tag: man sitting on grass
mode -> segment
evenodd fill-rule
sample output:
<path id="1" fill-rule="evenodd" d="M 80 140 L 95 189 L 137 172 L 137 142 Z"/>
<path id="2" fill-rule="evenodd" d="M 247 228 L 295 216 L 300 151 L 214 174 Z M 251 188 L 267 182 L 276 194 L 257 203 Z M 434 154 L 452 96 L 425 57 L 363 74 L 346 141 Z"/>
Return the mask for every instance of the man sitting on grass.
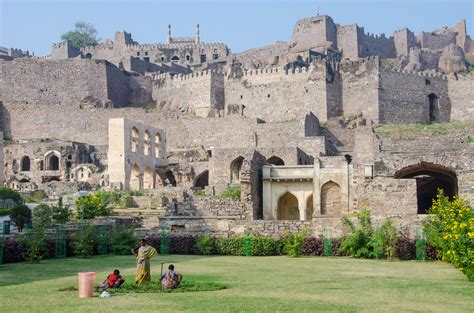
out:
<path id="1" fill-rule="evenodd" d="M 114 273 L 109 274 L 105 280 L 100 284 L 98 286 L 99 289 L 105 290 L 111 288 L 119 288 L 125 281 L 120 274 L 120 270 L 116 269 L 112 272 Z"/>
<path id="2" fill-rule="evenodd" d="M 178 272 L 174 271 L 174 265 L 170 264 L 168 268 L 168 271 L 165 272 L 160 279 L 161 285 L 162 283 L 163 288 L 175 288 L 179 285 L 181 281 L 183 276 Z"/>

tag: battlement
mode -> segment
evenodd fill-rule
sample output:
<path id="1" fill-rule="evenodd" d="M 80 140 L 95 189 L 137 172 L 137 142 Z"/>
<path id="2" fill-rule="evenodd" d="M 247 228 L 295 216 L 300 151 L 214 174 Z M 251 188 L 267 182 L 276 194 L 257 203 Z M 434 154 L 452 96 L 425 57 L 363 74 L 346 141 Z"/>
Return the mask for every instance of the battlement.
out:
<path id="1" fill-rule="evenodd" d="M 377 63 L 377 65 L 380 61 L 380 58 L 377 56 L 370 56 L 356 60 L 351 60 L 343 61 L 340 63 L 341 69 L 347 69 L 351 67 L 357 66 L 368 63 Z"/>
<path id="2" fill-rule="evenodd" d="M 126 47 L 131 50 L 138 50 L 143 49 L 150 50 L 169 49 L 202 48 L 212 48 L 227 49 L 227 45 L 223 43 L 202 43 L 198 44 L 186 42 L 170 42 L 172 43 L 152 44 L 127 44 Z"/>
<path id="3" fill-rule="evenodd" d="M 235 78 L 243 76 L 268 75 L 289 75 L 306 73 L 311 72 L 316 68 L 318 68 L 326 64 L 326 60 L 318 56 L 311 62 L 309 66 L 302 66 L 290 67 L 284 66 L 274 67 L 263 69 L 252 69 L 250 70 L 244 69 L 241 74 L 233 73 L 231 72 L 225 73 L 225 76 L 229 78 Z"/>
<path id="4" fill-rule="evenodd" d="M 226 73 L 218 70 L 204 70 L 206 71 L 195 72 L 188 74 L 181 74 L 175 75 L 168 73 L 163 73 L 157 74 L 151 73 L 147 73 L 147 76 L 151 76 L 154 80 L 165 79 L 177 81 L 190 80 L 190 79 L 204 77 L 213 75 L 214 76 L 224 76 L 225 74 Z"/>

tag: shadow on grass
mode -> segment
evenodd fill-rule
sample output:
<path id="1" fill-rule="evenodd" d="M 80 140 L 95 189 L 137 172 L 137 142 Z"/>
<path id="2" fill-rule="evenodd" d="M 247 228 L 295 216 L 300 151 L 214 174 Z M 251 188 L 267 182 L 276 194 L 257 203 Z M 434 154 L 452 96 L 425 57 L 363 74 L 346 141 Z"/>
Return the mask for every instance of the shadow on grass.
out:
<path id="1" fill-rule="evenodd" d="M 129 269 L 134 269 L 136 264 L 134 256 L 127 256 L 105 255 L 103 256 L 96 256 L 89 258 L 75 258 L 77 257 L 58 259 L 49 259 L 36 264 L 24 262 L 18 263 L 12 263 L 0 265 L 0 287 L 34 282 L 38 281 L 62 278 L 76 276 L 78 272 L 102 272 L 113 271 L 116 267 L 122 271 Z M 160 260 L 167 264 L 184 262 L 204 259 L 210 256 L 182 255 L 170 255 L 162 256 L 160 255 L 151 259 L 152 275 L 157 275 L 156 268 L 160 266 Z M 96 281 L 100 281 L 104 278 L 98 276 Z"/>

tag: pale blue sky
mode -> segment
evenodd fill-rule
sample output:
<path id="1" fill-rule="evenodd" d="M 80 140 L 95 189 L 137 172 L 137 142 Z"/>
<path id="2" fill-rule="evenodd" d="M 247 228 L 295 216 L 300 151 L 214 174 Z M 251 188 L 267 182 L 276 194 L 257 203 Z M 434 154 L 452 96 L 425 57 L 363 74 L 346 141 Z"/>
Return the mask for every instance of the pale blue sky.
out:
<path id="1" fill-rule="evenodd" d="M 134 39 L 140 43 L 153 43 L 164 42 L 167 25 L 171 23 L 174 36 L 194 36 L 196 22 L 201 25 L 201 40 L 205 42 L 224 42 L 235 52 L 272 43 L 278 40 L 289 41 L 294 23 L 299 19 L 316 15 L 318 5 L 321 14 L 328 14 L 339 24 L 357 24 L 364 27 L 366 32 L 390 35 L 397 29 L 407 27 L 417 34 L 422 30 L 428 31 L 445 26 L 453 26 L 462 18 L 467 19 L 469 35 L 473 36 L 473 0 L 363 0 L 359 1 L 339 0 L 220 0 L 120 0 L 116 1 L 110 0 L 0 0 L 0 46 L 19 48 L 32 51 L 37 55 L 45 55 L 50 53 L 51 43 L 60 41 L 60 35 L 72 28 L 75 21 L 82 20 L 92 23 L 97 29 L 101 38 L 113 38 L 115 31 L 124 30 L 132 33 Z"/>

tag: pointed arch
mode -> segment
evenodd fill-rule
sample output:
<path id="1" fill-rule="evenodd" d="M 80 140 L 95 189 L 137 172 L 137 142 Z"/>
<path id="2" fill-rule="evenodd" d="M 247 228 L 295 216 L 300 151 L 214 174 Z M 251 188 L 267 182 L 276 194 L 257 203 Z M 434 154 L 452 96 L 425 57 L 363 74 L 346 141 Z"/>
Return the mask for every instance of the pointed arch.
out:
<path id="1" fill-rule="evenodd" d="M 23 156 L 20 161 L 20 171 L 27 172 L 31 171 L 30 170 L 31 165 L 30 158 L 27 156 Z"/>
<path id="2" fill-rule="evenodd" d="M 326 183 L 321 187 L 321 214 L 325 215 L 340 216 L 341 214 L 341 206 L 342 208 L 341 197 L 340 187 L 336 182 L 330 181 Z"/>
<path id="3" fill-rule="evenodd" d="M 132 127 L 131 132 L 131 150 L 132 152 L 136 152 L 138 151 L 139 141 L 139 132 L 137 128 L 136 127 Z"/>
<path id="4" fill-rule="evenodd" d="M 284 193 L 278 200 L 278 204 L 277 217 L 278 220 L 300 220 L 299 203 L 297 197 L 289 192 Z"/>
<path id="5" fill-rule="evenodd" d="M 46 168 L 44 169 L 51 171 L 56 171 L 60 169 L 60 161 L 59 156 L 60 158 L 60 153 L 56 151 L 51 151 L 45 154 L 45 164 Z"/>
<path id="6" fill-rule="evenodd" d="M 134 191 L 142 189 L 141 188 L 141 175 L 139 166 L 136 164 L 134 164 L 131 169 L 130 178 L 130 190 L 134 190 Z"/>
<path id="7" fill-rule="evenodd" d="M 240 183 L 241 168 L 244 160 L 245 159 L 241 156 L 239 156 L 232 161 L 230 165 L 230 183 Z"/>
<path id="8" fill-rule="evenodd" d="M 154 145 L 154 154 L 155 158 L 160 158 L 161 156 L 161 152 L 160 154 L 161 149 L 161 145 L 162 139 L 161 135 L 159 132 L 155 134 Z"/>
<path id="9" fill-rule="evenodd" d="M 154 189 L 154 175 L 153 170 L 149 167 L 147 166 L 144 171 L 143 179 L 143 183 L 144 189 Z"/>
<path id="10" fill-rule="evenodd" d="M 203 189 L 207 186 L 209 185 L 209 171 L 207 170 L 205 170 L 197 176 L 196 177 L 194 180 L 194 187 L 200 188 Z"/>
<path id="11" fill-rule="evenodd" d="M 150 155 L 151 149 L 151 143 L 150 134 L 148 130 L 147 129 L 144 133 L 143 140 L 143 151 L 144 155 Z"/>

